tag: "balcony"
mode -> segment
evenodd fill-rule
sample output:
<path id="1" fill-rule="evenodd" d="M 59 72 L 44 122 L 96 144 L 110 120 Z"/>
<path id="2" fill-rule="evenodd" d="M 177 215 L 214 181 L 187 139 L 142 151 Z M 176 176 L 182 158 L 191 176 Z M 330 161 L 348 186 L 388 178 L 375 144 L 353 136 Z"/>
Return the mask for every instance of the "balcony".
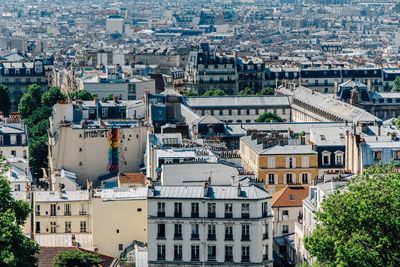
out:
<path id="1" fill-rule="evenodd" d="M 225 255 L 225 262 L 232 262 L 233 260 L 233 256 L 231 255 Z"/>
<path id="2" fill-rule="evenodd" d="M 71 212 L 69 211 L 65 211 L 64 214 L 64 216 L 71 216 Z"/>
<path id="3" fill-rule="evenodd" d="M 165 254 L 157 254 L 157 260 L 165 260 Z"/>
<path id="4" fill-rule="evenodd" d="M 233 219 L 233 213 L 225 213 L 225 218 L 231 219 L 232 217 Z"/>
<path id="5" fill-rule="evenodd" d="M 159 212 L 161 211 L 157 212 L 157 217 L 165 217 L 165 212 Z"/>
<path id="6" fill-rule="evenodd" d="M 250 241 L 250 235 L 242 235 L 241 240 L 242 241 Z"/>
<path id="7" fill-rule="evenodd" d="M 208 218 L 216 218 L 216 216 L 215 212 L 209 212 L 208 214 Z"/>
<path id="8" fill-rule="evenodd" d="M 87 215 L 87 212 L 85 211 L 81 211 L 80 210 L 79 215 Z"/>
<path id="9" fill-rule="evenodd" d="M 194 213 L 192 211 L 191 216 L 191 218 L 199 218 L 199 213 L 198 212 Z"/>
<path id="10" fill-rule="evenodd" d="M 199 261 L 199 255 L 195 255 L 191 257 L 191 261 Z"/>
<path id="11" fill-rule="evenodd" d="M 216 261 L 216 256 L 214 255 L 208 255 L 208 261 Z"/>
<path id="12" fill-rule="evenodd" d="M 182 240 L 183 238 L 182 239 L 182 234 L 174 234 L 174 240 Z"/>
<path id="13" fill-rule="evenodd" d="M 244 262 L 249 262 L 250 260 L 250 256 L 246 256 L 242 255 L 241 261 Z"/>
<path id="14" fill-rule="evenodd" d="M 248 213 L 242 213 L 241 217 L 243 218 L 241 219 L 249 219 L 250 218 L 250 214 Z"/>
<path id="15" fill-rule="evenodd" d="M 165 240 L 166 239 L 165 234 L 166 233 L 158 233 L 157 236 L 157 240 Z"/>
<path id="16" fill-rule="evenodd" d="M 182 218 L 182 212 L 175 212 L 174 215 L 175 218 Z"/>
<path id="17" fill-rule="evenodd" d="M 208 234 L 207 239 L 207 240 L 214 241 L 216 240 L 216 235 L 214 234 Z"/>
<path id="18" fill-rule="evenodd" d="M 226 234 L 225 237 L 225 241 L 233 241 L 233 235 L 231 234 Z"/>
<path id="19" fill-rule="evenodd" d="M 182 261 L 182 255 L 174 255 L 174 260 L 177 261 Z"/>
<path id="20" fill-rule="evenodd" d="M 263 211 L 262 216 L 263 218 L 267 218 L 269 215 L 267 211 Z"/>
<path id="21" fill-rule="evenodd" d="M 199 240 L 199 234 L 193 234 L 192 232 L 191 239 L 192 240 Z"/>

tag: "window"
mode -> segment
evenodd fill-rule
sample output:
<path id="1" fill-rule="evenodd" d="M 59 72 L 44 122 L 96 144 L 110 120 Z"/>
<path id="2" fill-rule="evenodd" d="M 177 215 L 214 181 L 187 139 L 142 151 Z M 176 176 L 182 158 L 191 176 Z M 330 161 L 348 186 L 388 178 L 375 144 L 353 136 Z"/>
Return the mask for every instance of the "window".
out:
<path id="1" fill-rule="evenodd" d="M 56 204 L 51 204 L 50 207 L 50 216 L 56 216 Z"/>
<path id="2" fill-rule="evenodd" d="M 158 202 L 157 205 L 158 209 L 157 210 L 157 217 L 165 217 L 165 203 L 161 202 Z"/>
<path id="3" fill-rule="evenodd" d="M 264 248 L 263 261 L 265 261 L 269 260 L 268 253 L 269 255 L 268 250 L 268 245 L 264 245 Z"/>
<path id="4" fill-rule="evenodd" d="M 400 160 L 400 150 L 396 151 L 393 151 L 393 159 L 396 160 Z"/>
<path id="5" fill-rule="evenodd" d="M 71 209 L 70 204 L 65 204 L 64 207 L 64 215 L 66 216 L 70 216 L 71 214 Z"/>
<path id="6" fill-rule="evenodd" d="M 40 216 L 40 205 L 36 205 L 36 209 L 35 214 L 36 216 Z"/>
<path id="7" fill-rule="evenodd" d="M 165 260 L 165 245 L 161 245 L 159 243 L 157 246 L 157 259 L 160 260 Z"/>
<path id="8" fill-rule="evenodd" d="M 118 244 L 118 250 L 121 251 L 123 250 L 123 244 Z"/>
<path id="9" fill-rule="evenodd" d="M 21 144 L 26 144 L 26 135 L 25 134 L 21 134 Z"/>
<path id="10" fill-rule="evenodd" d="M 304 184 L 308 184 L 308 173 L 302 173 L 302 183 Z"/>
<path id="11" fill-rule="evenodd" d="M 293 184 L 293 174 L 291 173 L 286 173 L 286 183 L 289 184 Z"/>
<path id="12" fill-rule="evenodd" d="M 198 261 L 199 259 L 199 254 L 200 256 L 199 249 L 200 249 L 199 245 L 192 245 L 191 248 L 191 260 L 194 261 Z"/>
<path id="13" fill-rule="evenodd" d="M 52 233 L 56 233 L 56 229 L 57 225 L 56 227 L 56 222 L 50 222 L 50 232 Z"/>
<path id="14" fill-rule="evenodd" d="M 174 260 L 182 260 L 182 245 L 178 244 L 179 245 L 174 245 Z"/>
<path id="15" fill-rule="evenodd" d="M 210 240 L 216 240 L 216 225 L 214 224 L 209 224 L 208 227 L 208 235 L 207 239 Z"/>
<path id="16" fill-rule="evenodd" d="M 289 220 L 289 211 L 287 210 L 282 210 L 282 220 Z"/>
<path id="17" fill-rule="evenodd" d="M 287 168 L 296 168 L 295 158 L 291 157 L 288 157 L 287 160 Z"/>
<path id="18" fill-rule="evenodd" d="M 248 246 L 242 246 L 242 252 L 241 257 L 242 261 L 247 262 L 250 260 L 250 247 Z"/>
<path id="19" fill-rule="evenodd" d="M 174 235 L 174 239 L 182 239 L 182 224 L 177 224 L 179 223 L 175 224 L 174 223 L 174 228 L 175 230 Z"/>
<path id="20" fill-rule="evenodd" d="M 268 176 L 268 184 L 275 184 L 275 174 L 273 173 L 269 173 Z"/>
<path id="21" fill-rule="evenodd" d="M 17 136 L 15 135 L 10 135 L 10 144 L 12 145 L 16 145 L 17 143 Z"/>
<path id="22" fill-rule="evenodd" d="M 338 166 L 342 166 L 344 163 L 343 157 L 344 153 L 341 151 L 336 151 L 335 154 L 335 164 Z"/>
<path id="23" fill-rule="evenodd" d="M 16 157 L 16 150 L 12 150 L 11 153 L 12 156 L 15 157 Z"/>
<path id="24" fill-rule="evenodd" d="M 322 152 L 322 165 L 324 165 L 325 166 L 330 165 L 330 161 L 331 153 L 327 151 L 323 151 L 325 152 Z"/>
<path id="25" fill-rule="evenodd" d="M 80 205 L 80 209 L 79 214 L 82 215 L 86 215 L 87 214 L 86 209 L 86 207 L 84 203 L 81 203 Z"/>
<path id="26" fill-rule="evenodd" d="M 242 241 L 249 241 L 250 239 L 250 226 L 246 224 L 244 225 L 242 225 L 242 233 L 241 237 Z"/>
<path id="27" fill-rule="evenodd" d="M 225 206 L 225 218 L 232 218 L 233 216 L 232 212 L 233 204 L 231 203 L 226 203 Z"/>
<path id="28" fill-rule="evenodd" d="M 289 225 L 283 225 L 282 232 L 284 234 L 290 233 L 289 232 Z"/>
<path id="29" fill-rule="evenodd" d="M 14 191 L 21 191 L 21 185 L 19 184 L 15 185 L 14 186 Z"/>
<path id="30" fill-rule="evenodd" d="M 157 239 L 165 239 L 165 224 L 158 224 L 157 227 Z"/>
<path id="31" fill-rule="evenodd" d="M 27 157 L 27 151 L 25 150 L 23 150 L 23 158 L 26 159 Z"/>
<path id="32" fill-rule="evenodd" d="M 208 218 L 215 218 L 216 214 L 216 203 L 208 203 Z"/>
<path id="33" fill-rule="evenodd" d="M 376 161 L 380 161 L 382 158 L 382 151 L 375 151 L 372 153 L 374 153 L 373 157 L 374 155 L 374 160 Z"/>
<path id="34" fill-rule="evenodd" d="M 4 143 L 4 139 L 3 135 L 0 135 L 0 145 L 3 145 Z"/>
<path id="35" fill-rule="evenodd" d="M 275 158 L 273 157 L 268 157 L 268 168 L 275 168 Z"/>
<path id="36" fill-rule="evenodd" d="M 216 259 L 216 246 L 214 245 L 209 245 L 208 248 L 208 260 L 211 261 L 215 261 Z"/>
<path id="37" fill-rule="evenodd" d="M 180 218 L 181 216 L 182 218 L 182 203 L 174 203 L 174 217 Z"/>
<path id="38" fill-rule="evenodd" d="M 86 221 L 81 221 L 80 224 L 80 231 L 81 233 L 85 233 L 87 231 L 86 226 Z"/>
<path id="39" fill-rule="evenodd" d="M 269 225 L 267 224 L 266 223 L 263 227 L 263 239 L 268 239 L 269 237 Z"/>
<path id="40" fill-rule="evenodd" d="M 191 217 L 194 218 L 198 218 L 199 216 L 199 203 L 191 203 Z"/>
<path id="41" fill-rule="evenodd" d="M 233 226 L 229 224 L 230 225 L 225 225 L 225 240 L 233 240 Z"/>
<path id="42" fill-rule="evenodd" d="M 195 240 L 199 239 L 199 224 L 192 224 L 192 226 L 191 239 Z"/>
<path id="43" fill-rule="evenodd" d="M 250 218 L 250 207 L 249 203 L 242 203 L 242 218 L 246 219 Z"/>
<path id="44" fill-rule="evenodd" d="M 69 221 L 65 222 L 65 233 L 71 233 L 71 223 L 72 222 Z"/>
<path id="45" fill-rule="evenodd" d="M 264 202 L 263 204 L 262 202 L 262 215 L 263 217 L 267 217 L 269 213 L 268 206 L 268 202 Z"/>
<path id="46" fill-rule="evenodd" d="M 36 222 L 36 231 L 34 232 L 39 233 L 41 232 L 40 226 L 40 222 Z"/>
<path id="47" fill-rule="evenodd" d="M 233 259 L 233 246 L 229 245 L 227 246 L 225 246 L 225 261 L 232 261 Z"/>

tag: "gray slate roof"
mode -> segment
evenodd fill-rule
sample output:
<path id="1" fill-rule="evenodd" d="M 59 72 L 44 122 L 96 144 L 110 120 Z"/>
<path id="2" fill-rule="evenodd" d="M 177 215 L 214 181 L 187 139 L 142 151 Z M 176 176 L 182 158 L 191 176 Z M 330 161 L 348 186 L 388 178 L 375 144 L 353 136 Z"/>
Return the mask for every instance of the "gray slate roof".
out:
<path id="1" fill-rule="evenodd" d="M 205 97 L 186 97 L 186 104 L 193 108 L 199 108 L 210 107 L 214 108 L 233 107 L 257 107 L 280 106 L 289 106 L 290 104 L 289 98 L 286 96 L 229 96 L 209 97 Z"/>

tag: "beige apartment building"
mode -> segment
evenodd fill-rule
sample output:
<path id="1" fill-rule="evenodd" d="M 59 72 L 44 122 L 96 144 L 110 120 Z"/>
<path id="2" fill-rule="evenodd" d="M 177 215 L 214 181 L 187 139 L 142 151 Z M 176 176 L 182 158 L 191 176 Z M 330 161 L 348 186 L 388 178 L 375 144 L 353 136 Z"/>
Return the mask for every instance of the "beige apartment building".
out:
<path id="1" fill-rule="evenodd" d="M 108 256 L 117 257 L 135 240 L 147 242 L 147 187 L 100 189 L 92 191 L 87 190 L 65 191 L 37 191 L 33 192 L 34 202 L 33 231 L 34 238 L 41 247 L 59 247 L 78 246 L 85 249 L 94 251 Z M 28 236 L 30 224 L 27 224 L 24 230 Z"/>

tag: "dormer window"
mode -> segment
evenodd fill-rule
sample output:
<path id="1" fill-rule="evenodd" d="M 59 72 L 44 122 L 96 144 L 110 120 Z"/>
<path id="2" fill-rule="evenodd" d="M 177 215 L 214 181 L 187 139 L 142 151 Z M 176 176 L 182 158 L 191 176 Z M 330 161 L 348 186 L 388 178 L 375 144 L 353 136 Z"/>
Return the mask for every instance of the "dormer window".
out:
<path id="1" fill-rule="evenodd" d="M 4 69 L 4 74 L 7 75 L 9 74 L 9 69 Z"/>
<path id="2" fill-rule="evenodd" d="M 373 153 L 374 161 L 380 161 L 382 158 L 382 151 L 374 151 Z"/>
<path id="3" fill-rule="evenodd" d="M 30 75 L 30 69 L 26 69 L 26 74 L 29 75 Z"/>
<path id="4" fill-rule="evenodd" d="M 325 152 L 322 152 L 322 165 L 327 166 L 331 164 L 330 161 L 331 156 L 331 152 L 327 151 L 323 151 Z"/>
<path id="5" fill-rule="evenodd" d="M 15 74 L 18 75 L 20 74 L 20 69 L 15 69 Z"/>

